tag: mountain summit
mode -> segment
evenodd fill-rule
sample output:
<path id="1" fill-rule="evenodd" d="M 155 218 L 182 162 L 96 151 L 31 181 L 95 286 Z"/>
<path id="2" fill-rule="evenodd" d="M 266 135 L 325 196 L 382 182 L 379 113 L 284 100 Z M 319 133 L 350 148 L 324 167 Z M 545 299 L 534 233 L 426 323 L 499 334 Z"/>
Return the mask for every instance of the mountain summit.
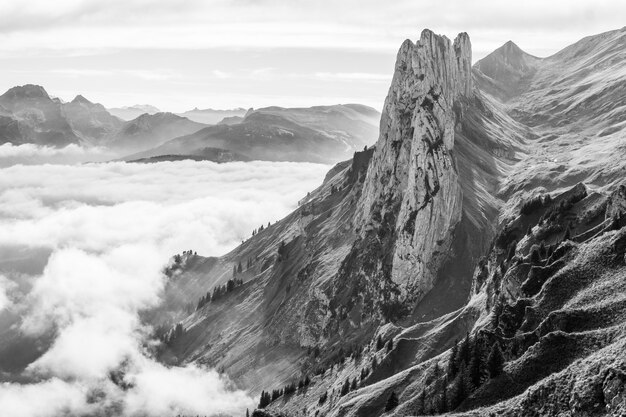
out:
<path id="1" fill-rule="evenodd" d="M 531 55 L 525 52 L 521 49 L 512 41 L 508 41 L 502 46 L 480 60 L 474 65 L 474 69 L 480 74 L 480 78 L 489 80 L 491 84 L 489 92 L 502 99 L 507 99 L 520 92 L 523 88 L 524 83 L 534 74 L 541 59 Z"/>
<path id="2" fill-rule="evenodd" d="M 258 229 L 236 249 L 220 258 L 205 258 L 188 251 L 167 269 L 166 305 L 154 313 L 155 325 L 167 325 L 160 359 L 175 364 L 198 362 L 224 370 L 235 381 L 260 396 L 261 415 L 395 416 L 452 413 L 459 415 L 623 415 L 626 411 L 626 334 L 624 294 L 626 290 L 626 201 L 624 132 L 625 82 L 624 32 L 616 31 L 587 38 L 546 59 L 530 56 L 510 42 L 471 67 L 470 39 L 462 33 L 453 42 L 426 29 L 417 42 L 405 41 L 398 52 L 393 79 L 381 114 L 379 136 L 374 148 L 367 148 L 329 170 L 323 184 L 304 198 L 294 212 L 278 222 Z M 279 120 L 274 108 L 265 114 L 252 112 L 246 118 Z M 190 315 L 186 308 L 192 301 L 198 307 Z"/>

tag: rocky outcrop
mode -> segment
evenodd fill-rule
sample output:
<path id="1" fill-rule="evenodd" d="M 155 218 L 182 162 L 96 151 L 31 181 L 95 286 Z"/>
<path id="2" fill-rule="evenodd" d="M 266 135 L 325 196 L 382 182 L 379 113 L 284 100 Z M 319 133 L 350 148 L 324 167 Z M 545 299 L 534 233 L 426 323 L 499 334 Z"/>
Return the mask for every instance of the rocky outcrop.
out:
<path id="1" fill-rule="evenodd" d="M 393 81 L 387 97 L 381 119 L 380 137 L 368 171 L 355 223 L 362 226 L 360 231 L 363 245 L 356 250 L 368 251 L 373 240 L 383 241 L 383 255 L 376 273 L 398 285 L 402 291 L 416 302 L 432 287 L 438 270 L 450 246 L 452 233 L 461 218 L 461 189 L 453 153 L 456 126 L 462 115 L 461 97 L 470 97 L 472 93 L 471 60 L 471 45 L 466 33 L 459 34 L 453 44 L 446 38 L 424 29 L 419 41 L 415 43 L 408 40 L 403 43 L 398 54 Z"/>

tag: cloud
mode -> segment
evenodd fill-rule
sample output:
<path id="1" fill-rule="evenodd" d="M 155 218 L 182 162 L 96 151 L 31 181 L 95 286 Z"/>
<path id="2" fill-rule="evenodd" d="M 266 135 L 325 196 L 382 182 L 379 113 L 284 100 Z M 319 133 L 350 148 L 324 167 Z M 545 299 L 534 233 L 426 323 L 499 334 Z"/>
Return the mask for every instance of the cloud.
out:
<path id="1" fill-rule="evenodd" d="M 23 335 L 33 338 L 52 337 L 43 353 L 26 367 L 22 377 L 35 381 L 31 383 L 6 383 L 0 386 L 0 409 L 12 416 L 55 416 L 106 413 L 123 416 L 204 415 L 219 414 L 238 415 L 255 404 L 247 393 L 236 388 L 223 374 L 191 364 L 183 367 L 168 367 L 154 360 L 151 354 L 151 328 L 139 318 L 141 312 L 158 305 L 166 279 L 161 272 L 171 255 L 192 248 L 205 255 L 218 255 L 231 249 L 254 228 L 284 216 L 306 192 L 319 184 L 328 166 L 313 164 L 253 162 L 249 163 L 216 164 L 208 162 L 181 161 L 150 164 L 111 163 L 70 165 L 16 165 L 0 169 L 0 250 L 15 247 L 48 248 L 51 252 L 41 274 L 34 276 L 26 295 L 10 303 L 22 315 L 17 325 Z M 4 293 L 9 301 L 11 280 L 0 280 L 0 304 Z"/>
<path id="2" fill-rule="evenodd" d="M 0 274 L 0 314 L 4 310 L 9 309 L 12 305 L 12 300 L 10 299 L 9 292 L 16 286 L 12 281 L 8 280 L 5 276 Z"/>
<path id="3" fill-rule="evenodd" d="M 43 163 L 54 164 L 64 164 L 91 161 L 101 161 L 113 158 L 115 155 L 103 148 L 96 147 L 88 148 L 72 144 L 62 148 L 44 147 L 33 144 L 28 144 L 14 145 L 10 143 L 5 143 L 0 145 L 0 168 L 20 164 L 34 165 Z"/>
<path id="4" fill-rule="evenodd" d="M 113 0 L 106 2 L 88 2 L 73 0 L 55 2 L 32 0 L 27 3 L 10 0 L 0 4 L 0 26 L 7 39 L 1 49 L 44 48 L 54 49 L 143 48 L 166 48 L 183 49 L 261 47 L 308 47 L 376 49 L 396 48 L 405 37 L 412 36 L 425 27 L 445 32 L 452 36 L 461 31 L 488 33 L 519 33 L 526 37 L 533 33 L 552 34 L 557 40 L 544 39 L 544 43 L 562 41 L 559 32 L 580 33 L 581 29 L 596 30 L 616 29 L 623 25 L 620 16 L 626 13 L 626 6 L 618 0 L 598 0 L 592 4 L 559 0 L 548 3 L 536 0 L 508 4 L 497 0 L 440 2 L 435 5 L 428 1 L 400 0 L 387 5 L 375 0 L 344 0 L 340 2 L 325 0 L 317 2 L 264 0 L 260 1 L 185 1 Z"/>

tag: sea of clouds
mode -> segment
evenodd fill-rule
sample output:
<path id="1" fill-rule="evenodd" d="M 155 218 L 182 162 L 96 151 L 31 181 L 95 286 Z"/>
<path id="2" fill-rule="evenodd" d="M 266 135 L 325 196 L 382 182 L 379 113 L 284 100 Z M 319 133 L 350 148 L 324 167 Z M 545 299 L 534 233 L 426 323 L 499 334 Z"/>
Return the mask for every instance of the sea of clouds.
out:
<path id="1" fill-rule="evenodd" d="M 45 417 L 61 415 L 172 416 L 179 414 L 196 415 L 241 415 L 256 402 L 245 392 L 238 389 L 223 375 L 200 366 L 168 367 L 154 360 L 147 351 L 151 328 L 140 320 L 140 312 L 158 305 L 165 282 L 162 270 L 173 254 L 192 249 L 203 255 L 220 255 L 231 249 L 260 225 L 281 218 L 293 209 L 302 197 L 321 183 L 328 166 L 314 164 L 258 162 L 221 164 L 187 161 L 150 164 L 106 163 L 67 163 L 94 158 L 74 148 L 60 151 L 34 147 L 12 147 L 4 145 L 0 147 L 0 301 L 0 334 L 7 339 L 0 346 L 1 356 L 8 339 L 27 340 L 31 350 L 34 341 L 39 352 L 19 371 L 0 373 L 0 411 L 14 417 Z M 123 384 L 111 377 L 112 372 L 123 373 Z"/>

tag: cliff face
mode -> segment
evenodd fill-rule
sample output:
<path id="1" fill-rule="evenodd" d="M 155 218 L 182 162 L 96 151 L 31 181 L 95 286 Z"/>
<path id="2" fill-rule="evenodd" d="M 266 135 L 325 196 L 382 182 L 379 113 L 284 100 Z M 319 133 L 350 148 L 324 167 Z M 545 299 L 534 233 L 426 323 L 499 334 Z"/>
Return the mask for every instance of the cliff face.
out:
<path id="1" fill-rule="evenodd" d="M 374 149 L 355 153 L 352 162 L 340 163 L 330 171 L 323 185 L 309 196 L 293 214 L 250 238 L 234 251 L 210 263 L 199 257 L 172 283 L 192 300 L 231 277 L 233 263 L 253 261 L 242 274 L 245 284 L 236 290 L 232 300 L 207 304 L 182 321 L 189 335 L 176 342 L 162 358 L 173 362 L 199 361 L 221 368 L 254 392 L 289 381 L 301 372 L 309 372 L 338 360 L 348 346 L 368 343 L 384 320 L 408 320 L 413 313 L 437 315 L 456 309 L 468 298 L 471 261 L 482 245 L 470 236 L 474 230 L 488 236 L 496 202 L 493 194 L 498 180 L 495 150 L 521 140 L 511 132 L 515 129 L 501 128 L 498 141 L 485 129 L 498 118 L 513 123 L 503 115 L 497 114 L 473 92 L 469 36 L 461 33 L 454 42 L 425 30 L 417 42 L 406 41 L 399 50 L 396 69 L 382 115 L 379 139 Z M 323 352 L 316 358 L 307 357 L 305 352 L 316 346 Z M 277 255 L 280 242 L 286 243 L 283 255 Z"/>
<path id="2" fill-rule="evenodd" d="M 179 299 L 192 301 L 232 277 L 231 270 L 240 262 L 249 265 L 237 278 L 245 282 L 226 297 L 205 304 L 188 316 L 178 315 L 176 301 L 167 314 L 182 321 L 185 332 L 165 349 L 161 359 L 178 363 L 199 362 L 220 368 L 255 394 L 310 377 L 310 384 L 273 400 L 268 409 L 277 415 L 382 416 L 392 392 L 400 404 L 386 415 L 397 416 L 446 412 L 512 415 L 602 414 L 602 410 L 619 415 L 624 408 L 626 365 L 623 358 L 626 309 L 625 222 L 624 149 L 624 29 L 586 39 L 549 58 L 536 60 L 509 43 L 484 63 L 471 69 L 470 42 L 464 33 L 453 42 L 425 30 L 417 42 L 406 41 L 400 49 L 392 83 L 381 118 L 380 135 L 375 148 L 355 154 L 353 160 L 339 163 L 291 215 L 252 237 L 230 253 L 214 260 L 195 256 L 170 281 Z M 477 370 L 468 386 L 459 371 L 447 375 L 451 346 L 469 332 L 465 357 L 456 361 Z M 480 360 L 494 350 L 497 342 L 506 363 L 500 374 L 481 375 Z M 383 348 L 378 342 L 394 340 Z"/>
<path id="3" fill-rule="evenodd" d="M 461 219 L 461 190 L 456 163 L 452 155 L 455 141 L 455 129 L 461 115 L 460 97 L 470 98 L 472 94 L 471 59 L 471 45 L 467 34 L 460 34 L 452 45 L 448 39 L 425 30 L 417 42 L 405 41 L 399 51 L 394 75 L 381 118 L 380 135 L 367 175 L 355 222 L 362 226 L 359 234 L 366 246 L 358 251 L 372 249 L 372 240 L 383 241 L 385 256 L 377 272 L 401 287 L 404 294 L 414 301 L 418 301 L 432 287 L 439 267 L 451 244 L 452 232 Z"/>

